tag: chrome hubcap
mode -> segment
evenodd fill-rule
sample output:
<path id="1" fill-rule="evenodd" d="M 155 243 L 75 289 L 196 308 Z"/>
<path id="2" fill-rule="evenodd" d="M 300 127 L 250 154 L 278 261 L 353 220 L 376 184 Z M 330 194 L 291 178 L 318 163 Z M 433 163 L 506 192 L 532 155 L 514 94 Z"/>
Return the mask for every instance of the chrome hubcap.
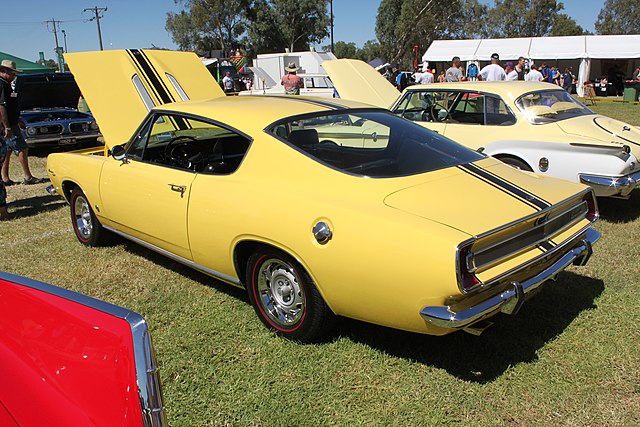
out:
<path id="1" fill-rule="evenodd" d="M 81 235 L 85 238 L 91 237 L 90 236 L 93 228 L 91 219 L 90 208 L 87 201 L 84 197 L 77 197 L 75 201 L 74 210 L 75 222 L 76 228 Z"/>
<path id="2" fill-rule="evenodd" d="M 267 315 L 273 323 L 283 326 L 290 326 L 299 321 L 304 313 L 304 294 L 294 270 L 291 266 L 278 259 L 269 259 L 261 264 L 258 279 L 258 286 L 259 302 Z"/>

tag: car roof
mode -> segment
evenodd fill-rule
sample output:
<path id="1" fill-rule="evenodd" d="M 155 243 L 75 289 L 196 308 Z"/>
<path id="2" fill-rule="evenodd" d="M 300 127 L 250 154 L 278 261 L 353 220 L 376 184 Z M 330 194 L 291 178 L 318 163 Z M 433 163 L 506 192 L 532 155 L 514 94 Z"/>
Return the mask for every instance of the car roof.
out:
<path id="1" fill-rule="evenodd" d="M 180 102 L 167 104 L 155 107 L 153 111 L 169 111 L 194 115 L 212 119 L 218 122 L 227 124 L 246 133 L 260 131 L 274 122 L 287 117 L 326 111 L 328 112 L 354 108 L 377 108 L 371 105 L 347 100 L 285 95 L 257 95 L 253 96 L 217 98 L 206 100 Z"/>
<path id="2" fill-rule="evenodd" d="M 544 90 L 563 90 L 562 88 L 554 84 L 542 82 L 522 81 L 465 81 L 463 82 L 451 82 L 432 84 L 413 85 L 405 89 L 406 91 L 425 90 L 457 90 L 476 91 L 496 94 L 508 99 L 514 99 L 525 93 Z"/>

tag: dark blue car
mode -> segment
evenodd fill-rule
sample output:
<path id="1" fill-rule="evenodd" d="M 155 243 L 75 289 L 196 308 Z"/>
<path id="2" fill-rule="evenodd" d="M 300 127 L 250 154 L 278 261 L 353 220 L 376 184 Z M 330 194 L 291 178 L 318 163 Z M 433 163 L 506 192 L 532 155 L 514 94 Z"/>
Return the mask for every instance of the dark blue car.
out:
<path id="1" fill-rule="evenodd" d="M 18 94 L 18 100 L 20 108 L 20 126 L 29 147 L 60 146 L 76 145 L 82 142 L 95 143 L 100 135 L 98 126 L 93 116 L 89 113 L 78 111 L 78 104 L 80 97 L 80 91 L 71 73 L 40 73 L 20 75 L 17 79 L 15 89 Z"/>

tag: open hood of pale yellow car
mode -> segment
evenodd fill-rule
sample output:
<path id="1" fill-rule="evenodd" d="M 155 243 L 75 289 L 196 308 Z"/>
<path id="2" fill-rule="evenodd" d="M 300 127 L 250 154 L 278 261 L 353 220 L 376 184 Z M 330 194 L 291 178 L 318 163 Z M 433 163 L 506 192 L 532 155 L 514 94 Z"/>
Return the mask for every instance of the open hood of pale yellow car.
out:
<path id="1" fill-rule="evenodd" d="M 337 60 L 330 60 L 322 62 L 322 67 L 326 70 L 341 98 L 362 102 L 383 108 L 390 108 L 399 96 L 400 94 L 397 89 L 372 67 L 363 61 L 351 59 L 339 59 Z"/>
<path id="2" fill-rule="evenodd" d="M 200 60 L 194 53 L 156 50 L 137 50 L 133 49 L 65 54 L 65 58 L 97 122 L 104 137 L 107 148 L 127 142 L 131 137 L 151 108 L 165 104 L 182 101 L 207 99 L 225 96 L 223 91 Z"/>

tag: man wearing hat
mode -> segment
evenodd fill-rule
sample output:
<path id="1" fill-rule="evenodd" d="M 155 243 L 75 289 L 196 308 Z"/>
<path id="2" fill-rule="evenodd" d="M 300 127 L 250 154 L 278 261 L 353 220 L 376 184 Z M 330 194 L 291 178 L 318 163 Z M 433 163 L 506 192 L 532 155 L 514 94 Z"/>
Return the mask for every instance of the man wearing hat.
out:
<path id="1" fill-rule="evenodd" d="M 30 171 L 28 161 L 28 147 L 26 142 L 18 125 L 19 121 L 19 109 L 17 95 L 14 91 L 11 84 L 15 78 L 18 72 L 15 61 L 4 59 L 0 64 L 0 138 L 7 151 L 2 164 L 1 173 L 4 186 L 15 184 L 9 177 L 10 152 L 12 151 L 16 153 L 23 170 L 24 177 L 23 184 L 36 184 L 44 181 L 33 176 Z"/>
<path id="2" fill-rule="evenodd" d="M 304 84 L 301 78 L 295 74 L 298 69 L 299 69 L 294 62 L 289 62 L 286 68 L 284 69 L 288 72 L 281 78 L 281 83 L 284 87 L 286 95 L 299 95 L 300 91 Z"/>
<path id="3" fill-rule="evenodd" d="M 491 63 L 483 68 L 479 73 L 478 78 L 479 80 L 492 81 L 498 81 L 506 79 L 506 75 L 504 70 L 499 64 L 499 56 L 496 52 L 491 55 Z"/>

